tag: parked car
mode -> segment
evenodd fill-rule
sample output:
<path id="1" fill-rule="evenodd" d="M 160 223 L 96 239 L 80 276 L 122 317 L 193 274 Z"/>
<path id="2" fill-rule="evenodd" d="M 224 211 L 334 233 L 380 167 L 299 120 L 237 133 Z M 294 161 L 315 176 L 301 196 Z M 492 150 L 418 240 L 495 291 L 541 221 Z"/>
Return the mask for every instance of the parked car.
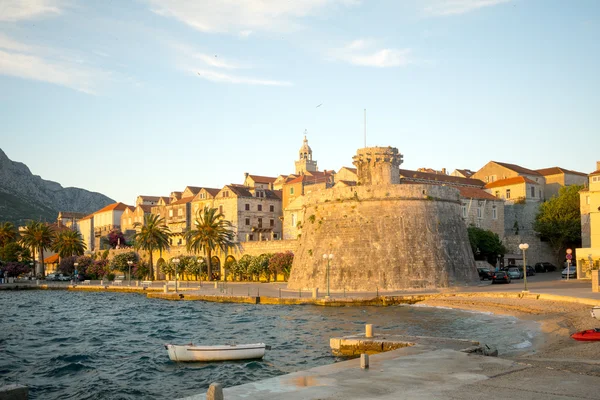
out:
<path id="1" fill-rule="evenodd" d="M 522 270 L 516 267 L 513 267 L 508 269 L 507 274 L 511 279 L 519 279 L 523 278 L 523 274 Z"/>
<path id="2" fill-rule="evenodd" d="M 549 262 L 539 262 L 535 264 L 534 269 L 535 267 L 535 272 L 551 272 L 556 271 L 557 267 L 551 263 Z"/>
<path id="3" fill-rule="evenodd" d="M 537 273 L 536 272 L 533 266 L 528 265 L 526 266 L 527 276 L 533 276 Z"/>
<path id="4" fill-rule="evenodd" d="M 567 268 L 565 268 L 562 272 L 562 278 L 567 278 L 567 274 L 569 278 L 570 279 L 576 279 L 577 277 L 577 270 L 576 266 L 571 266 Z"/>
<path id="5" fill-rule="evenodd" d="M 478 272 L 479 274 L 480 280 L 485 280 L 487 279 L 492 280 L 493 276 L 493 272 L 486 268 L 478 268 Z"/>
<path id="6" fill-rule="evenodd" d="M 492 280 L 492 284 L 499 283 L 509 283 L 511 282 L 511 278 L 507 272 L 501 271 L 497 271 L 493 276 Z"/>
<path id="7" fill-rule="evenodd" d="M 58 275 L 53 273 L 46 275 L 45 279 L 48 281 L 57 281 L 58 279 Z"/>
<path id="8" fill-rule="evenodd" d="M 72 279 L 70 278 L 72 277 L 68 276 L 62 274 L 59 274 L 56 280 L 61 281 L 69 281 Z"/>

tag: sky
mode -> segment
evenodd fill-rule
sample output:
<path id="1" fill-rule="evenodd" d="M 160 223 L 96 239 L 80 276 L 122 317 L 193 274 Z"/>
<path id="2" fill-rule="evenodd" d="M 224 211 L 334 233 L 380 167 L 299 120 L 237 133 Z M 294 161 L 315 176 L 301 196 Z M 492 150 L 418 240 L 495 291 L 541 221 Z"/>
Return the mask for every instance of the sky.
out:
<path id="1" fill-rule="evenodd" d="M 245 173 L 269 176 L 292 173 L 305 132 L 320 170 L 352 166 L 352 157 L 365 143 L 364 109 L 366 113 L 366 146 L 396 146 L 405 158 L 401 168 L 467 169 L 478 170 L 491 160 L 517 164 L 532 169 L 556 166 L 587 173 L 593 172 L 600 157 L 600 2 L 591 0 L 250 0 L 0 0 L 0 147 L 10 159 L 27 164 L 33 173 L 62 184 L 99 192 L 131 205 L 138 195 L 166 195 L 189 186 L 220 187 L 232 183 L 243 183 Z"/>

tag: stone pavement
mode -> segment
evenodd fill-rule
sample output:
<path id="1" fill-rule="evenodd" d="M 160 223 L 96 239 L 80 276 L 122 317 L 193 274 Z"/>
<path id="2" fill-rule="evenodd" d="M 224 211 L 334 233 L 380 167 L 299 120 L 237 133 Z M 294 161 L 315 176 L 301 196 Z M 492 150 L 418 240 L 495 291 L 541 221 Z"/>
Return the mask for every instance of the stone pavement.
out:
<path id="1" fill-rule="evenodd" d="M 499 358 L 476 355 L 446 349 L 438 350 L 416 346 L 370 356 L 370 368 L 361 370 L 360 359 L 351 360 L 229 388 L 223 390 L 225 400 L 257 399 L 272 400 L 328 399 L 359 400 L 375 399 L 386 400 L 417 399 L 487 399 L 518 400 L 599 399 L 598 390 L 600 378 L 538 367 Z M 185 398 L 185 400 L 206 400 L 205 393 Z"/>

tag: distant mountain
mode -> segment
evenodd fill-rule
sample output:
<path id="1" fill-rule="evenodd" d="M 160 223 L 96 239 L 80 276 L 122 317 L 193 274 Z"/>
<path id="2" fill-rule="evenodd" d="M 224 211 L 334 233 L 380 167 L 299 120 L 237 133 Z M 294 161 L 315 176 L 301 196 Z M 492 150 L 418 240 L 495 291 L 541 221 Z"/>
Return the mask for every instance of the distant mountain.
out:
<path id="1" fill-rule="evenodd" d="M 115 201 L 102 194 L 78 188 L 63 188 L 59 183 L 42 179 L 39 175 L 33 175 L 25 164 L 10 160 L 0 148 L 0 221 L 10 221 L 20 225 L 25 224 L 27 219 L 31 219 L 47 221 L 55 221 L 59 211 L 90 213 L 94 212 Z"/>

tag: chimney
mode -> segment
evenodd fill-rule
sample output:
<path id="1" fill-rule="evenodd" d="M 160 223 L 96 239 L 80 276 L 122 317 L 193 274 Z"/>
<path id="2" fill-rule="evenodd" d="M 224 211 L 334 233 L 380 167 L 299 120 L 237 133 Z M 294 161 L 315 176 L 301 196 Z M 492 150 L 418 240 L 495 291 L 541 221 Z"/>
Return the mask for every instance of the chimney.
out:
<path id="1" fill-rule="evenodd" d="M 597 161 L 596 164 L 596 170 L 600 170 L 600 161 Z"/>
<path id="2" fill-rule="evenodd" d="M 442 174 L 447 175 L 447 171 L 446 168 L 442 168 Z"/>

